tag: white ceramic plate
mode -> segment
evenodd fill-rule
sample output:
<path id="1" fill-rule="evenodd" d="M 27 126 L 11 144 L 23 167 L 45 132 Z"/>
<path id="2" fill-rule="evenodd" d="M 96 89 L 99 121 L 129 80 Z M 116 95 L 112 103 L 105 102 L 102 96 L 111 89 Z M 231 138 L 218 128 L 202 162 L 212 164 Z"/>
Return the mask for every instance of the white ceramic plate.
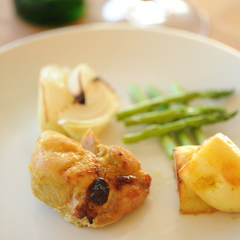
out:
<path id="1" fill-rule="evenodd" d="M 0 100 L 1 112 L 0 125 L 1 129 L 0 142 L 1 149 L 0 168 L 0 239 L 7 240 L 30 240 L 49 239 L 53 240 L 74 239 L 102 240 L 115 239 L 159 239 L 163 240 L 176 239 L 192 240 L 205 239 L 218 240 L 239 239 L 240 214 L 219 213 L 209 215 L 193 216 L 184 216 L 179 214 L 177 190 L 172 167 L 172 161 L 167 158 L 159 145 L 157 139 L 150 139 L 136 144 L 124 145 L 121 140 L 121 135 L 128 131 L 121 123 L 113 122 L 100 137 L 104 144 L 117 144 L 133 152 L 142 164 L 143 169 L 149 173 L 153 179 L 150 196 L 141 208 L 125 216 L 115 224 L 99 229 L 77 228 L 74 224 L 68 223 L 48 206 L 38 200 L 32 195 L 30 187 L 30 176 L 27 168 L 39 132 L 37 120 L 37 104 L 38 74 L 41 67 L 45 65 L 55 63 L 72 67 L 81 62 L 86 62 L 91 66 L 117 90 L 123 106 L 128 103 L 126 88 L 131 83 L 137 83 L 144 87 L 148 83 L 153 83 L 167 93 L 170 82 L 179 82 L 187 90 L 214 89 L 227 89 L 234 88 L 237 92 L 232 96 L 219 102 L 231 110 L 239 109 L 240 103 L 240 56 L 238 52 L 220 43 L 184 32 L 164 29 L 142 30 L 123 25 L 103 25 L 99 24 L 67 28 L 46 32 L 14 42 L 0 48 Z M 204 128 L 208 136 L 218 132 L 225 133 L 240 147 L 240 115 L 229 121 Z"/>

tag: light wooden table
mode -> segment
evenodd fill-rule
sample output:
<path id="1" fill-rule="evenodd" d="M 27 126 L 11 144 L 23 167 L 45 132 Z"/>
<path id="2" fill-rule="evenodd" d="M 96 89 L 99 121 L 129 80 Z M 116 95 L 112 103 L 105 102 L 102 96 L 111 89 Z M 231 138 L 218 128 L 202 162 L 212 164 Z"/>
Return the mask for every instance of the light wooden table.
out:
<path id="1" fill-rule="evenodd" d="M 208 13 L 210 18 L 211 26 L 209 37 L 224 43 L 236 49 L 240 50 L 240 0 L 187 0 L 192 4 L 203 9 Z M 20 38 L 36 33 L 50 29 L 50 28 L 35 26 L 28 23 L 22 20 L 15 12 L 13 5 L 13 0 L 0 0 L 0 46 Z M 70 24 L 71 25 L 81 24 L 95 22 L 102 22 L 101 9 L 103 5 L 106 0 L 86 0 L 87 8 L 87 14 L 82 18 Z"/>

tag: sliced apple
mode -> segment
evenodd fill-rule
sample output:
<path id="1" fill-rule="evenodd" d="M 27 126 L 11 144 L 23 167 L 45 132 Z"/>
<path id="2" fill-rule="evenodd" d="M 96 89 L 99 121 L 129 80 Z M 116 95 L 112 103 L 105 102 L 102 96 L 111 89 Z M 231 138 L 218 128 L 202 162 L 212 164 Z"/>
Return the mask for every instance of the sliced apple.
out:
<path id="1" fill-rule="evenodd" d="M 229 138 L 222 134 L 219 133 L 204 141 L 200 146 L 197 152 L 193 154 L 192 158 L 178 171 L 180 177 L 190 189 L 198 195 L 204 201 L 213 207 L 221 211 L 232 212 L 240 212 L 240 150 Z"/>
<path id="2" fill-rule="evenodd" d="M 180 213 L 183 214 L 195 214 L 193 215 L 204 213 L 210 213 L 216 211 L 216 209 L 215 209 L 205 202 L 196 194 L 190 189 L 180 177 L 178 173 L 179 169 L 187 163 L 191 158 L 193 154 L 197 151 L 198 147 L 199 146 L 195 146 L 192 145 L 188 146 L 181 146 L 174 148 L 174 163 L 176 178 L 177 182 L 179 199 L 180 209 Z"/>

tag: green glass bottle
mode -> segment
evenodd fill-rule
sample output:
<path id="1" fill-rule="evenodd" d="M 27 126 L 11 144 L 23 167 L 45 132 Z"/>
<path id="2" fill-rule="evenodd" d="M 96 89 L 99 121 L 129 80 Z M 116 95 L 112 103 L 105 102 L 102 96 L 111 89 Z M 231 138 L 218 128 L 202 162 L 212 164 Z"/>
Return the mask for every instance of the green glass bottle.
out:
<path id="1" fill-rule="evenodd" d="M 25 20 L 34 24 L 40 25 L 51 26 L 63 24 L 70 22 L 82 16 L 85 11 L 85 7 L 84 0 L 14 0 L 16 10 L 19 15 Z"/>

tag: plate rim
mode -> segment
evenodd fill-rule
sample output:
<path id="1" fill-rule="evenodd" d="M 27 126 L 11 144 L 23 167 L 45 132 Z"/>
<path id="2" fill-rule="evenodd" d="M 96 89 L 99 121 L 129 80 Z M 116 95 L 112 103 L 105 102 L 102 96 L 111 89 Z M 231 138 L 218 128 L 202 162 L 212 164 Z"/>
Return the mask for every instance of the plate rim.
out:
<path id="1" fill-rule="evenodd" d="M 60 36 L 64 34 L 72 33 L 77 32 L 99 31 L 114 30 L 114 31 L 119 30 L 125 30 L 143 32 L 147 32 L 158 33 L 188 39 L 202 43 L 217 48 L 235 56 L 240 58 L 240 51 L 224 43 L 217 40 L 191 32 L 184 30 L 167 27 L 164 26 L 156 27 L 141 28 L 127 23 L 111 23 L 100 22 L 96 23 L 88 23 L 76 25 L 66 26 L 61 27 L 47 30 L 29 35 L 12 41 L 1 46 L 0 47 L 0 54 L 5 53 L 14 49 L 33 42 L 40 41 L 52 37 Z"/>

